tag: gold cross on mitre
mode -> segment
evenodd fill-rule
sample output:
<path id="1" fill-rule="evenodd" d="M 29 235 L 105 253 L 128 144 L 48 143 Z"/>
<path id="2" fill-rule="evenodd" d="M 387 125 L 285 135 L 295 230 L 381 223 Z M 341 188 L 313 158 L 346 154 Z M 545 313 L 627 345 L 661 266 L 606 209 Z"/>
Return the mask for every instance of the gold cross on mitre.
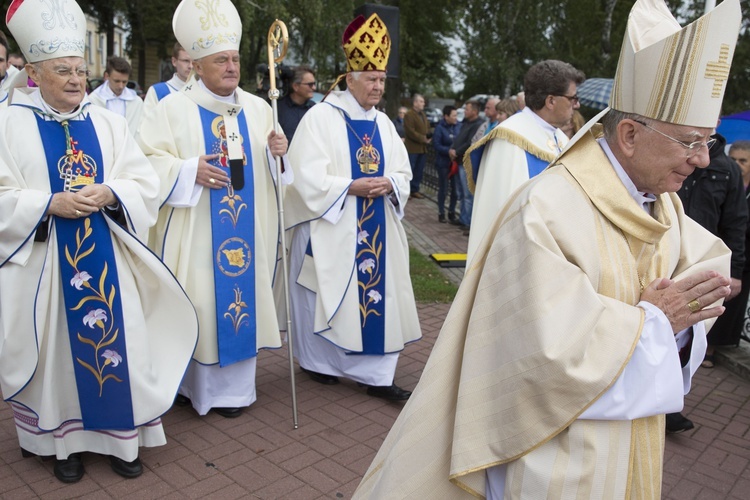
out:
<path id="1" fill-rule="evenodd" d="M 716 98 L 720 98 L 722 94 L 722 87 L 727 80 L 729 75 L 730 66 L 728 62 L 730 47 L 726 44 L 722 44 L 720 48 L 720 52 L 718 61 L 708 62 L 706 67 L 705 78 L 714 80 L 711 97 Z"/>

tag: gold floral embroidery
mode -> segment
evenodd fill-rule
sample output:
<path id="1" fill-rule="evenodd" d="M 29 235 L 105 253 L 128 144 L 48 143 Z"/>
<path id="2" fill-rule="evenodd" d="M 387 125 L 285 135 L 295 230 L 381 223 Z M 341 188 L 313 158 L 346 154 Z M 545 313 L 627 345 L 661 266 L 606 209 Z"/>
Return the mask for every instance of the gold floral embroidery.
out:
<path id="1" fill-rule="evenodd" d="M 360 302 L 359 306 L 362 320 L 362 328 L 366 326 L 367 317 L 371 314 L 381 317 L 381 313 L 372 307 L 383 299 L 382 295 L 374 288 L 381 282 L 382 276 L 380 268 L 380 257 L 383 246 L 382 241 L 378 241 L 381 227 L 377 226 L 371 239 L 369 233 L 363 229 L 363 224 L 374 216 L 373 199 L 364 199 L 362 209 L 362 214 L 357 223 L 358 227 L 357 244 L 364 247 L 356 253 L 359 271 L 367 275 L 367 281 L 358 278 L 358 286 L 361 292 Z"/>
<path id="2" fill-rule="evenodd" d="M 113 305 L 117 291 L 114 285 L 110 283 L 110 292 L 106 294 L 106 280 L 108 272 L 108 266 L 106 261 L 96 289 L 88 282 L 94 278 L 89 272 L 79 269 L 79 263 L 87 257 L 94 251 L 96 243 L 92 243 L 87 249 L 83 250 L 84 245 L 93 232 L 89 217 L 84 220 L 83 236 L 79 227 L 76 231 L 76 252 L 71 256 L 68 246 L 65 246 L 65 255 L 68 262 L 76 271 L 69 284 L 78 290 L 86 289 L 91 293 L 83 298 L 71 310 L 76 311 L 89 301 L 104 303 L 104 308 L 97 308 L 90 311 L 83 318 L 84 325 L 101 332 L 99 338 L 88 338 L 77 332 L 77 340 L 94 348 L 93 365 L 77 357 L 76 361 L 91 372 L 99 383 L 99 396 L 102 396 L 104 383 L 109 379 L 119 382 L 123 381 L 113 373 L 103 374 L 107 367 L 116 368 L 123 360 L 122 356 L 116 351 L 112 349 L 104 349 L 116 341 L 119 331 L 110 320 L 113 316 Z M 99 358 L 105 359 L 102 363 Z"/>
<path id="3" fill-rule="evenodd" d="M 227 312 L 225 312 L 223 316 L 231 320 L 235 331 L 235 335 L 238 334 L 240 328 L 243 323 L 247 324 L 247 320 L 249 317 L 249 313 L 241 312 L 249 306 L 242 299 L 242 292 L 238 287 L 234 287 L 235 301 L 230 304 Z"/>

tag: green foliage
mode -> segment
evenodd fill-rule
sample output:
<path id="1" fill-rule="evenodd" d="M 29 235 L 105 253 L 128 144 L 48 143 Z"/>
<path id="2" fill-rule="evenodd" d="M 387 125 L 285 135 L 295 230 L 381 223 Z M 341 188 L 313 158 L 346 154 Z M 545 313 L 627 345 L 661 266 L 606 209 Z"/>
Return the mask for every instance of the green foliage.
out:
<path id="1" fill-rule="evenodd" d="M 409 251 L 410 267 L 410 274 L 416 301 L 423 303 L 427 302 L 450 303 L 452 302 L 457 292 L 457 287 L 450 282 L 443 274 L 438 265 L 426 257 L 418 251 L 410 247 Z"/>

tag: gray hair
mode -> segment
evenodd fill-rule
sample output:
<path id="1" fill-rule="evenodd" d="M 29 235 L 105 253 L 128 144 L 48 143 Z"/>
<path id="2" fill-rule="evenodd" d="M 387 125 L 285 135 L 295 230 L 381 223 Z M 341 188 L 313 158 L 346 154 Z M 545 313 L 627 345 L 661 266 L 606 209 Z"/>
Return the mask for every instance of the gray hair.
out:
<path id="1" fill-rule="evenodd" d="M 608 141 L 616 138 L 618 124 L 623 120 L 628 119 L 651 125 L 652 121 L 651 119 L 638 114 L 619 111 L 619 110 L 612 109 L 603 117 L 602 122 L 604 130 L 604 136 Z"/>

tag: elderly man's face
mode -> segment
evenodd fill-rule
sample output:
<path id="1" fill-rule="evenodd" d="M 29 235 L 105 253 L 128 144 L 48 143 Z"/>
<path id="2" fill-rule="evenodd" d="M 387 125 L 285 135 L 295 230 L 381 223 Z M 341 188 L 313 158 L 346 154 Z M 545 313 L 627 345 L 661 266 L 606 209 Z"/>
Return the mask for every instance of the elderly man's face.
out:
<path id="1" fill-rule="evenodd" d="M 240 59 L 238 50 L 229 50 L 207 56 L 195 61 L 194 62 L 195 71 L 210 91 L 220 96 L 229 96 L 235 91 L 239 84 L 240 76 Z"/>
<path id="2" fill-rule="evenodd" d="M 84 60 L 80 57 L 65 57 L 45 61 L 30 66 L 30 77 L 40 89 L 41 94 L 45 101 L 54 109 L 60 112 L 70 112 L 80 104 L 84 98 L 87 70 Z"/>
<path id="3" fill-rule="evenodd" d="M 425 101 L 423 97 L 420 95 L 421 96 L 416 96 L 413 100 L 413 109 L 418 112 L 422 111 L 423 110 L 425 105 Z"/>
<path id="4" fill-rule="evenodd" d="M 678 125 L 656 121 L 651 122 L 652 130 L 640 123 L 626 120 L 634 124 L 634 153 L 628 165 L 623 166 L 639 191 L 655 194 L 678 191 L 687 177 L 697 168 L 706 168 L 710 162 L 708 149 L 705 145 L 699 148 L 691 157 L 687 156 L 688 149 L 681 144 L 662 135 L 659 132 L 667 135 L 687 145 L 697 141 L 702 142 L 709 140 L 713 129 Z"/>
<path id="5" fill-rule="evenodd" d="M 498 114 L 496 106 L 499 101 L 500 100 L 493 98 L 487 100 L 485 107 L 485 115 L 489 120 L 493 122 L 497 120 Z"/>
<path id="6" fill-rule="evenodd" d="M 384 71 L 365 71 L 360 73 L 359 77 L 355 79 L 354 74 L 347 74 L 347 85 L 350 92 L 361 106 L 365 109 L 368 110 L 377 105 L 381 100 L 384 90 L 386 75 Z"/>

